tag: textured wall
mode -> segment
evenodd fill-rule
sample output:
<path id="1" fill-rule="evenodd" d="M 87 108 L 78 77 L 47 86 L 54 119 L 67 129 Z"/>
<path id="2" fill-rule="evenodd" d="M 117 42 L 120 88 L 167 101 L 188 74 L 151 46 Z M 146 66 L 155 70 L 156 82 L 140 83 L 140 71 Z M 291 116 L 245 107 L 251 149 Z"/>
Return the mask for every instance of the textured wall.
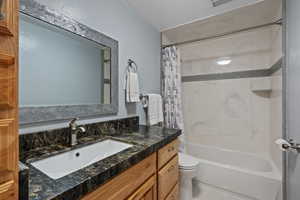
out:
<path id="1" fill-rule="evenodd" d="M 74 0 L 70 1 L 66 0 L 39 0 L 40 3 L 47 5 L 51 8 L 56 9 L 84 24 L 119 41 L 119 90 L 120 88 L 119 95 L 120 100 L 119 107 L 119 112 L 117 116 L 111 116 L 86 120 L 82 121 L 82 123 L 104 121 L 110 119 L 122 118 L 138 114 L 141 116 L 141 123 L 144 124 L 144 112 L 139 104 L 126 105 L 124 99 L 124 91 L 122 90 L 124 82 L 124 73 L 127 63 L 128 58 L 132 58 L 137 62 L 139 66 L 140 84 L 142 92 L 153 93 L 160 93 L 160 33 L 153 27 L 143 21 L 139 15 L 122 0 L 92 0 L 88 1 L 84 0 Z M 21 129 L 21 133 L 23 133 L 45 129 L 62 127 L 68 125 L 65 123 L 61 123 L 59 124 L 50 124 L 40 127 L 25 127 Z"/>

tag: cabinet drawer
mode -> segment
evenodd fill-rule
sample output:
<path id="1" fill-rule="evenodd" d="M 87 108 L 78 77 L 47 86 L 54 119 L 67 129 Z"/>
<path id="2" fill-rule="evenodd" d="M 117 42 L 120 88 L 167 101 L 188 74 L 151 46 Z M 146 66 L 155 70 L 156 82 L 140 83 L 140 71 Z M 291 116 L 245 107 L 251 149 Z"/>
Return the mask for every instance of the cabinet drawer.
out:
<path id="1" fill-rule="evenodd" d="M 176 156 L 168 163 L 158 172 L 158 194 L 159 200 L 164 200 L 166 197 L 171 191 L 174 186 L 175 186 L 179 179 L 179 173 L 178 160 L 178 156 Z"/>
<path id="2" fill-rule="evenodd" d="M 109 200 L 123 200 L 125 199 L 142 185 L 147 179 L 155 174 L 156 170 L 156 154 L 153 154 L 147 158 L 116 177 L 93 192 L 92 192 L 84 197 L 83 200 L 98 200 L 102 199 Z"/>
<path id="3" fill-rule="evenodd" d="M 177 183 L 171 192 L 167 197 L 165 200 L 179 200 L 179 184 Z"/>
<path id="4" fill-rule="evenodd" d="M 158 151 L 158 168 L 160 169 L 164 165 L 174 156 L 178 153 L 178 148 L 179 142 L 177 138 L 176 140 L 175 140 L 169 144 L 162 148 Z"/>

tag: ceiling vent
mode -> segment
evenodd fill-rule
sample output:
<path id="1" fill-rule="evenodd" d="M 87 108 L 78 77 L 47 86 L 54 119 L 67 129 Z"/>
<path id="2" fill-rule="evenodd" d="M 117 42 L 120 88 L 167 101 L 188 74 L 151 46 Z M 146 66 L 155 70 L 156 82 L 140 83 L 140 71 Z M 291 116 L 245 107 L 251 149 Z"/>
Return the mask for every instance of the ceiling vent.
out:
<path id="1" fill-rule="evenodd" d="M 228 3 L 232 1 L 233 0 L 211 0 L 213 5 L 213 7 L 215 7 Z"/>

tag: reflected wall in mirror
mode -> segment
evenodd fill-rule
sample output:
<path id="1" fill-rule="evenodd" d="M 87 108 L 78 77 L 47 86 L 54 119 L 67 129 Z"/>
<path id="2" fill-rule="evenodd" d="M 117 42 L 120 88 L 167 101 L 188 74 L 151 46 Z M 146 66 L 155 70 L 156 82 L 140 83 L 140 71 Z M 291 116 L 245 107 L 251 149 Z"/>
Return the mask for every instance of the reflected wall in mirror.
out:
<path id="1" fill-rule="evenodd" d="M 103 46 L 92 41 L 46 23 L 25 15 L 21 13 L 20 18 L 20 88 L 19 103 L 21 107 L 57 106 L 66 105 L 110 104 L 111 100 L 110 93 L 111 87 L 110 78 L 110 48 Z"/>
<path id="2" fill-rule="evenodd" d="M 86 117 L 100 115 L 116 114 L 118 110 L 118 42 L 74 20 L 55 11 L 53 11 L 33 0 L 20 0 L 20 36 L 19 40 L 20 52 L 19 93 L 20 117 L 20 124 L 23 125 L 35 123 L 41 123 L 60 120 L 67 120 L 76 117 Z"/>

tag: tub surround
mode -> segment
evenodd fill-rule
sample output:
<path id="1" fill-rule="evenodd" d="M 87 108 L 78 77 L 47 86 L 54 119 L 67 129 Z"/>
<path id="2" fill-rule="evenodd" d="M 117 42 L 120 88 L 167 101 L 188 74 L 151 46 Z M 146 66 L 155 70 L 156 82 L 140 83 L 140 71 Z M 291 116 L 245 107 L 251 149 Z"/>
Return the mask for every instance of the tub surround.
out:
<path id="1" fill-rule="evenodd" d="M 275 64 L 273 64 L 270 68 L 266 69 L 260 69 L 241 71 L 230 72 L 220 73 L 210 73 L 206 74 L 194 75 L 183 76 L 182 79 L 183 82 L 205 81 L 221 80 L 232 79 L 251 78 L 268 77 L 273 76 L 273 74 L 279 71 L 282 67 L 282 58 L 278 59 Z"/>
<path id="2" fill-rule="evenodd" d="M 34 200 L 67 199 L 77 200 L 81 198 L 86 194 L 93 191 L 119 174 L 129 168 L 141 161 L 164 146 L 177 138 L 181 134 L 180 130 L 168 129 L 156 126 L 148 127 L 138 125 L 138 117 L 127 119 L 86 125 L 87 129 L 87 134 L 78 136 L 78 145 L 71 148 L 66 145 L 68 138 L 66 134 L 67 129 L 63 129 L 24 135 L 20 136 L 20 143 L 21 151 L 20 156 L 21 160 L 27 164 L 30 172 L 29 181 L 29 199 Z M 91 165 L 59 179 L 53 180 L 32 166 L 30 163 L 45 158 L 102 141 L 108 139 L 113 139 L 128 143 L 135 145 L 130 148 Z M 60 139 L 52 139 L 58 134 L 63 133 Z M 40 140 L 42 144 L 38 144 Z"/>
<path id="3" fill-rule="evenodd" d="M 184 114 L 187 140 L 204 145 L 210 145 L 214 147 L 222 148 L 260 155 L 271 155 L 271 148 L 276 148 L 272 139 L 275 131 L 270 131 L 274 124 L 281 124 L 279 120 L 275 119 L 271 121 L 271 115 L 275 109 L 275 105 L 271 107 L 271 96 L 274 97 L 274 90 L 270 80 L 273 75 L 281 71 L 282 63 L 282 56 L 279 39 L 275 42 L 274 36 L 280 32 L 280 27 L 268 27 L 241 33 L 221 38 L 190 44 L 180 46 L 182 63 Z M 225 58 L 229 57 L 231 61 L 228 65 L 222 66 L 217 63 L 217 59 Z M 276 154 L 281 157 L 281 152 Z M 279 110 L 278 105 L 275 110 Z M 275 28 L 279 30 L 274 31 Z M 279 45 L 274 46 L 275 43 Z"/>
<path id="4" fill-rule="evenodd" d="M 219 199 L 230 200 L 234 199 L 245 200 L 275 200 L 281 185 L 281 178 L 280 174 L 272 160 L 258 155 L 224 149 L 187 142 L 187 152 L 200 160 L 195 183 L 194 186 L 198 192 L 195 196 L 195 200 L 202 199 Z M 252 190 L 248 190 L 250 186 Z"/>
<path id="5" fill-rule="evenodd" d="M 281 189 L 282 180 L 281 176 L 282 154 L 273 141 L 282 136 L 282 92 L 281 83 L 283 62 L 282 57 L 282 26 L 270 26 L 249 31 L 242 32 L 208 40 L 204 40 L 179 46 L 181 52 L 183 89 L 183 103 L 187 149 L 187 152 L 200 159 L 199 172 L 197 178 L 195 199 L 219 199 L 230 200 L 234 199 L 245 200 L 275 200 Z M 216 24 L 216 20 L 214 16 L 209 24 Z M 217 62 L 231 60 L 227 65 Z"/>

